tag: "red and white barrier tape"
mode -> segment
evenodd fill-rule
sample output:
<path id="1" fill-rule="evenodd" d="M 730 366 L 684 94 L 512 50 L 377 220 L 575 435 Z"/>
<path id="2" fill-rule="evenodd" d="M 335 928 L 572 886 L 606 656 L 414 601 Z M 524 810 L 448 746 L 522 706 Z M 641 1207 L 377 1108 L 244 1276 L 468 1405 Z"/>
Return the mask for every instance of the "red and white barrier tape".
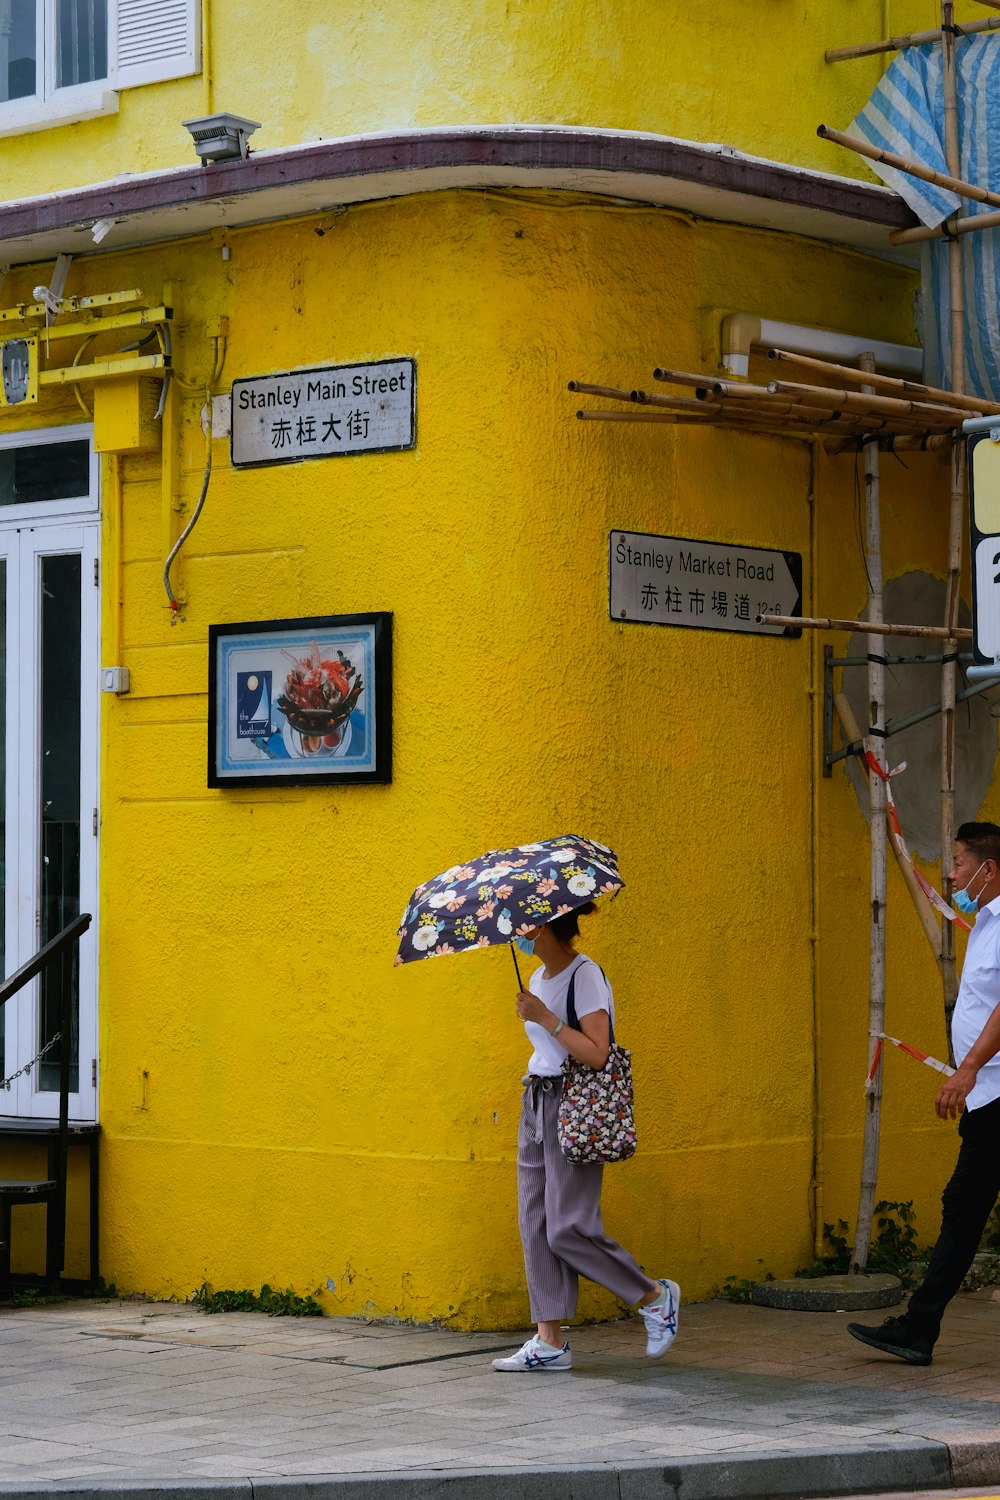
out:
<path id="1" fill-rule="evenodd" d="M 909 1044 L 883 1032 L 869 1032 L 870 1037 L 877 1039 L 872 1062 L 865 1085 L 866 1093 L 871 1090 L 876 1072 L 881 1059 L 883 1042 L 888 1042 L 910 1056 L 946 1076 L 952 1076 L 956 1070 L 949 1065 L 926 1054 Z"/>
<path id="2" fill-rule="evenodd" d="M 917 883 L 932 905 L 945 919 L 956 924 L 967 931 L 971 931 L 971 927 L 925 878 L 913 862 L 903 834 L 892 792 L 891 778 L 906 769 L 905 761 L 889 771 L 882 767 L 872 750 L 866 746 L 865 757 L 870 770 L 885 782 L 888 819 L 900 857 L 906 860 L 913 871 Z"/>

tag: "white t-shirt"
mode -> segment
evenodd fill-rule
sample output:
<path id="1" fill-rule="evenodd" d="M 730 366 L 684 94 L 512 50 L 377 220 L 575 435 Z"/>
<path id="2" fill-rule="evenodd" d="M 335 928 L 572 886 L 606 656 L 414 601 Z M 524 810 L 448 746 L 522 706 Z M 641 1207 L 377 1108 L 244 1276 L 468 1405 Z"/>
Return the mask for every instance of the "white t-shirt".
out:
<path id="1" fill-rule="evenodd" d="M 574 1005 L 578 1019 L 600 1010 L 608 1011 L 614 1025 L 614 1004 L 610 987 L 597 964 L 581 954 L 552 980 L 543 979 L 544 967 L 537 968 L 530 977 L 528 987 L 563 1023 L 568 1023 L 567 1000 L 571 976 L 575 974 Z M 527 1071 L 534 1076 L 554 1076 L 560 1074 L 567 1051 L 545 1026 L 526 1020 L 525 1031 L 534 1048 Z"/>
<path id="2" fill-rule="evenodd" d="M 979 1036 L 1000 999 L 1000 896 L 979 909 L 973 929 L 969 936 L 958 996 L 952 1020 L 952 1041 L 956 1062 L 960 1064 Z M 976 1110 L 1000 1097 L 1000 1053 L 979 1069 L 976 1085 L 965 1100 L 967 1109 Z"/>

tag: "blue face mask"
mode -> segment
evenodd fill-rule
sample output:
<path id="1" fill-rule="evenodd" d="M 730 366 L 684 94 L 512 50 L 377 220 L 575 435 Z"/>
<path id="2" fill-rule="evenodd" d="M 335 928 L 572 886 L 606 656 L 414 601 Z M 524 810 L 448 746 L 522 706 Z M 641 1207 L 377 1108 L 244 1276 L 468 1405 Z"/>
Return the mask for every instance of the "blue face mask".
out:
<path id="1" fill-rule="evenodd" d="M 984 866 L 982 863 L 975 873 L 963 888 L 953 893 L 952 904 L 962 913 L 968 915 L 974 914 L 977 910 L 982 893 L 976 898 L 969 897 L 968 888 Z"/>
<path id="2" fill-rule="evenodd" d="M 534 941 L 526 938 L 520 935 L 515 935 L 513 941 L 519 950 L 529 956 L 533 956 L 534 952 Z"/>

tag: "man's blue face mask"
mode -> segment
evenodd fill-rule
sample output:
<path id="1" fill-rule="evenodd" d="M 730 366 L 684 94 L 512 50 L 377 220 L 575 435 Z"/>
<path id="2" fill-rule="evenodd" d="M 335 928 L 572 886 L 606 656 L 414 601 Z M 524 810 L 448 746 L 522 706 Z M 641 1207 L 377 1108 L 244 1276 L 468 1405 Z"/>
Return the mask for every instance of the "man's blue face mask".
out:
<path id="1" fill-rule="evenodd" d="M 526 938 L 520 935 L 515 935 L 513 941 L 519 950 L 529 956 L 533 956 L 534 952 L 534 941 Z"/>
<path id="2" fill-rule="evenodd" d="M 963 914 L 970 915 L 976 913 L 982 893 L 979 897 L 973 898 L 968 894 L 968 888 L 976 878 L 984 866 L 985 860 L 963 888 L 953 893 L 952 898 L 952 904 Z"/>

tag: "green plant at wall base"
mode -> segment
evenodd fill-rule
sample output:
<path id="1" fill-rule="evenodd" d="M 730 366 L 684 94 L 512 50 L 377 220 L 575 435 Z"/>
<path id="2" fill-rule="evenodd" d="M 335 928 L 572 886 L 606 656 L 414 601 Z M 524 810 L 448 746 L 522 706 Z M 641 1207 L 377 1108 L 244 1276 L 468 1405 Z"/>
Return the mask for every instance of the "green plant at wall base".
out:
<path id="1" fill-rule="evenodd" d="M 730 1276 L 725 1279 L 721 1289 L 721 1295 L 728 1300 L 737 1303 L 751 1303 L 751 1289 L 753 1284 L 749 1279 Z"/>
<path id="2" fill-rule="evenodd" d="M 206 1313 L 220 1313 L 236 1311 L 253 1311 L 265 1313 L 271 1316 L 322 1316 L 322 1307 L 312 1296 L 299 1296 L 290 1288 L 279 1292 L 266 1283 L 262 1286 L 259 1294 L 247 1289 L 236 1290 L 226 1289 L 217 1291 L 206 1281 L 191 1294 L 191 1301 Z"/>
<path id="3" fill-rule="evenodd" d="M 912 1200 L 897 1202 L 882 1200 L 875 1205 L 877 1233 L 872 1242 L 868 1262 L 868 1271 L 895 1275 L 905 1280 L 910 1276 L 912 1264 L 918 1254 L 914 1212 Z"/>
<path id="4" fill-rule="evenodd" d="M 870 1246 L 867 1269 L 871 1273 L 895 1275 L 906 1285 L 912 1285 L 922 1274 L 921 1262 L 927 1260 L 930 1252 L 918 1252 L 913 1200 L 898 1201 L 882 1200 L 875 1205 L 875 1233 Z M 852 1249 L 848 1239 L 848 1225 L 843 1219 L 834 1224 L 824 1223 L 824 1244 L 830 1251 L 794 1274 L 797 1278 L 810 1279 L 849 1273 Z M 962 1284 L 962 1291 L 972 1291 L 1000 1283 L 1000 1209 L 1000 1205 L 992 1211 L 981 1241 L 981 1251 L 987 1253 L 978 1257 Z M 752 1281 L 730 1276 L 723 1284 L 720 1295 L 732 1301 L 750 1303 Z M 774 1280 L 772 1275 L 759 1279 Z"/>
<path id="5" fill-rule="evenodd" d="M 983 1258 L 977 1257 L 962 1283 L 961 1290 L 967 1292 L 975 1291 L 985 1287 L 996 1285 L 1000 1280 L 1000 1255 L 993 1252 L 987 1252 Z"/>
<path id="6" fill-rule="evenodd" d="M 993 1207 L 980 1243 L 980 1248 L 985 1251 L 991 1251 L 1000 1253 L 1000 1212 L 997 1207 Z"/>
<path id="7" fill-rule="evenodd" d="M 23 1287 L 13 1289 L 6 1303 L 12 1308 L 21 1308 L 60 1303 L 67 1300 L 65 1294 L 58 1292 L 46 1292 L 43 1287 Z"/>
<path id="8" fill-rule="evenodd" d="M 830 1253 L 819 1258 L 806 1267 L 795 1272 L 796 1277 L 810 1279 L 829 1275 L 844 1274 L 850 1269 L 850 1248 L 846 1236 L 848 1226 L 844 1220 L 838 1220 L 836 1224 L 824 1223 L 823 1243 L 830 1246 Z"/>
<path id="9" fill-rule="evenodd" d="M 870 1247 L 867 1270 L 874 1273 L 895 1275 L 905 1282 L 912 1280 L 912 1264 L 917 1258 L 915 1222 L 912 1200 L 900 1202 L 881 1200 L 874 1206 L 876 1233 Z M 829 1248 L 827 1253 L 793 1274 L 798 1278 L 815 1279 L 827 1276 L 848 1274 L 853 1250 L 848 1239 L 849 1228 L 845 1220 L 838 1220 L 835 1224 L 824 1223 L 823 1244 Z M 729 1276 L 722 1285 L 721 1295 L 731 1301 L 750 1302 L 752 1282 L 742 1278 Z M 997 1224 L 997 1242 L 1000 1247 L 1000 1218 Z M 769 1273 L 762 1280 L 774 1280 L 773 1275 Z"/>

